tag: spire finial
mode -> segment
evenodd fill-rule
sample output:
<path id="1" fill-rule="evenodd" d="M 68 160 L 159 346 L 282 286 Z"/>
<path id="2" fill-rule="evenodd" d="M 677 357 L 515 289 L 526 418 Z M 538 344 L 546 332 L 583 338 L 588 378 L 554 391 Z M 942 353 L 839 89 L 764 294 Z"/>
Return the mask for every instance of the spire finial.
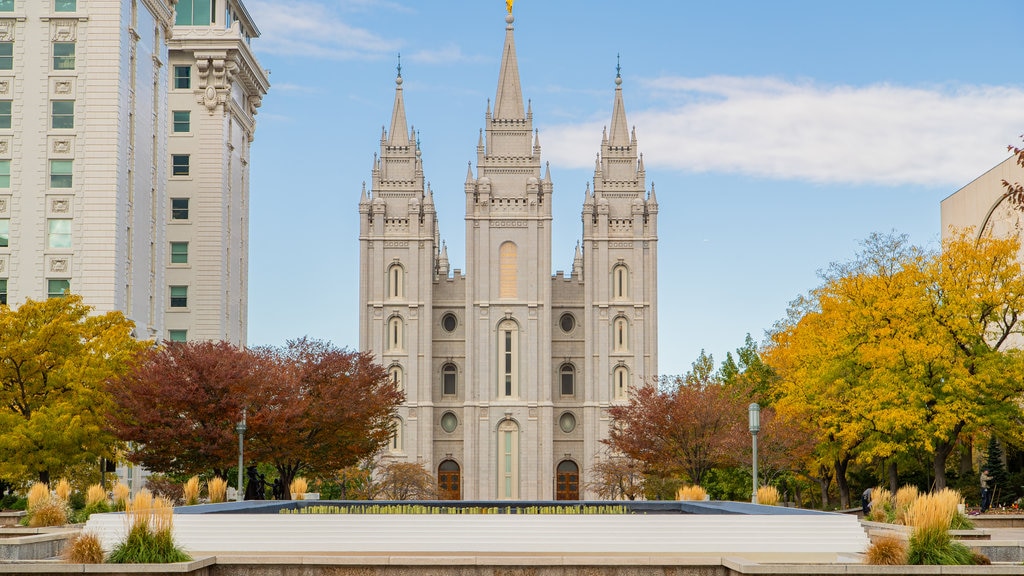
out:
<path id="1" fill-rule="evenodd" d="M 397 55 L 397 78 L 400 79 L 402 78 L 401 71 L 401 56 L 399 52 Z"/>
<path id="2" fill-rule="evenodd" d="M 621 55 L 617 54 L 616 76 L 615 81 L 616 85 L 619 86 L 622 84 L 621 73 Z"/>

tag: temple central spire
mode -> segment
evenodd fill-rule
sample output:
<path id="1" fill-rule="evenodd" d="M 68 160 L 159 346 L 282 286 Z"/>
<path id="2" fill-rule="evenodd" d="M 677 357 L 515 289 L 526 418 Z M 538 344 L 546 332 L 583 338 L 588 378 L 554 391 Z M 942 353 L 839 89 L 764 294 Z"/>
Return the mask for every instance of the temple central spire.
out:
<path id="1" fill-rule="evenodd" d="M 515 47 L 513 22 L 514 18 L 510 12 L 505 18 L 507 23 L 505 40 L 493 117 L 502 120 L 518 120 L 525 119 L 525 114 Z"/>

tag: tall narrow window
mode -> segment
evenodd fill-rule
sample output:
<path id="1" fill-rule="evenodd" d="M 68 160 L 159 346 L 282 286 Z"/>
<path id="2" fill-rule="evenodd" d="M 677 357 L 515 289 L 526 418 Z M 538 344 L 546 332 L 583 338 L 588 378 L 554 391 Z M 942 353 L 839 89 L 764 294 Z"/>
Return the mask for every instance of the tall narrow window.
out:
<path id="1" fill-rule="evenodd" d="M 446 363 L 442 368 L 442 394 L 446 396 L 453 396 L 457 394 L 457 370 L 455 365 L 451 363 Z"/>
<path id="2" fill-rule="evenodd" d="M 612 297 L 615 299 L 628 299 L 629 289 L 628 283 L 629 279 L 629 270 L 624 264 L 620 264 L 613 267 L 612 272 Z"/>
<path id="3" fill-rule="evenodd" d="M 627 367 L 619 365 L 613 370 L 613 396 L 615 400 L 626 400 L 628 396 L 629 382 L 629 371 Z"/>
<path id="4" fill-rule="evenodd" d="M 562 396 L 573 396 L 575 393 L 575 370 L 572 364 L 566 363 L 561 366 L 560 371 L 560 392 Z"/>
<path id="5" fill-rule="evenodd" d="M 173 111 L 173 133 L 190 133 L 190 111 L 186 110 L 184 111 Z"/>
<path id="6" fill-rule="evenodd" d="M 171 216 L 172 220 L 189 220 L 189 198 L 171 198 Z"/>
<path id="7" fill-rule="evenodd" d="M 403 424 L 402 420 L 398 418 L 394 418 L 392 421 L 393 430 L 389 447 L 389 451 L 396 453 L 403 451 Z"/>
<path id="8" fill-rule="evenodd" d="M 179 154 L 177 155 L 172 155 L 172 176 L 188 176 L 190 172 L 190 155 L 186 154 Z"/>
<path id="9" fill-rule="evenodd" d="M 625 352 L 629 350 L 629 325 L 627 319 L 620 316 L 615 319 L 613 325 L 613 333 L 614 343 L 613 348 L 615 352 Z"/>
<path id="10" fill-rule="evenodd" d="M 388 371 L 389 375 L 394 386 L 399 390 L 404 390 L 404 385 L 403 370 L 401 366 L 397 365 L 392 365 Z"/>
<path id="11" fill-rule="evenodd" d="M 10 188 L 11 164 L 11 160 L 0 160 L 0 189 Z"/>
<path id="12" fill-rule="evenodd" d="M 498 468 L 498 499 L 515 499 L 519 498 L 518 473 L 518 427 L 513 420 L 503 420 L 498 427 L 498 455 L 499 459 Z"/>
<path id="13" fill-rule="evenodd" d="M 403 347 L 403 323 L 401 317 L 395 316 L 388 321 L 387 334 L 387 350 L 401 350 Z"/>
<path id="14" fill-rule="evenodd" d="M 72 244 L 72 221 L 69 219 L 47 219 L 48 234 L 47 239 L 47 248 L 56 249 L 71 248 Z"/>
<path id="15" fill-rule="evenodd" d="M 0 70 L 13 70 L 13 42 L 0 42 Z"/>
<path id="16" fill-rule="evenodd" d="M 52 65 L 54 71 L 65 70 L 74 70 L 75 66 L 76 46 L 74 42 L 55 42 L 53 45 L 53 60 Z"/>
<path id="17" fill-rule="evenodd" d="M 505 397 L 513 397 L 518 396 L 518 326 L 513 320 L 505 320 L 498 325 L 499 395 Z"/>
<path id="18" fill-rule="evenodd" d="M 7 284 L 9 279 L 3 278 L 0 281 L 0 305 L 7 305 L 8 288 Z"/>
<path id="19" fill-rule="evenodd" d="M 388 272 L 388 292 L 389 298 L 395 299 L 402 298 L 404 294 L 404 271 L 401 265 L 397 263 L 390 265 Z"/>
<path id="20" fill-rule="evenodd" d="M 0 129 L 10 129 L 12 126 L 12 101 L 8 100 L 2 100 L 0 103 Z"/>
<path id="21" fill-rule="evenodd" d="M 47 298 L 58 298 L 63 297 L 70 292 L 70 280 L 66 279 L 49 279 L 47 282 Z"/>
<path id="22" fill-rule="evenodd" d="M 515 243 L 511 242 L 504 242 L 499 249 L 499 298 L 506 299 L 513 299 L 517 297 L 517 273 L 518 269 L 517 254 L 517 247 Z"/>
<path id="23" fill-rule="evenodd" d="M 72 165 L 73 160 L 50 160 L 50 188 L 70 188 L 73 186 Z"/>
<path id="24" fill-rule="evenodd" d="M 176 89 L 189 89 L 191 86 L 191 67 L 186 65 L 187 66 L 173 66 L 173 87 Z M 179 2 L 179 9 L 181 5 L 181 2 Z"/>
<path id="25" fill-rule="evenodd" d="M 188 286 L 170 286 L 170 307 L 175 308 L 186 308 L 188 305 Z"/>
<path id="26" fill-rule="evenodd" d="M 10 219 L 6 218 L 0 220 L 0 247 L 9 247 L 9 233 Z"/>
<path id="27" fill-rule="evenodd" d="M 170 242 L 170 262 L 173 264 L 188 264 L 188 242 Z"/>
<path id="28" fill-rule="evenodd" d="M 51 129 L 74 129 L 74 113 L 75 103 L 73 100 L 63 101 L 51 101 Z"/>

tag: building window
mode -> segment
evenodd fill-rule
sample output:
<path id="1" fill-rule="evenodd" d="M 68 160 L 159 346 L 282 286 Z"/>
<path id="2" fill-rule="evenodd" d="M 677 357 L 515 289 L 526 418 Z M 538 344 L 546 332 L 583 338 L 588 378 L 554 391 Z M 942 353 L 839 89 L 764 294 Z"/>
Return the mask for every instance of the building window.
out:
<path id="1" fill-rule="evenodd" d="M 387 338 L 386 350 L 401 350 L 403 347 L 403 323 L 401 317 L 395 316 L 388 321 Z"/>
<path id="2" fill-rule="evenodd" d="M 452 412 L 448 411 L 443 414 L 440 421 L 441 428 L 447 433 L 451 433 L 455 431 L 458 425 L 458 417 Z"/>
<path id="3" fill-rule="evenodd" d="M 14 12 L 14 0 L 0 0 L 0 12 Z"/>
<path id="4" fill-rule="evenodd" d="M 176 330 L 173 329 L 168 331 L 168 341 L 173 342 L 187 342 L 187 330 L 178 329 Z"/>
<path id="5" fill-rule="evenodd" d="M 188 242 L 170 242 L 170 262 L 173 264 L 188 264 Z"/>
<path id="6" fill-rule="evenodd" d="M 0 129 L 10 129 L 12 125 L 12 101 L 8 100 L 2 100 L 0 103 Z"/>
<path id="7" fill-rule="evenodd" d="M 76 11 L 76 0 L 54 0 L 54 10 L 57 12 L 72 12 Z"/>
<path id="8" fill-rule="evenodd" d="M 170 307 L 175 308 L 186 308 L 188 305 L 188 286 L 170 286 Z"/>
<path id="9" fill-rule="evenodd" d="M 571 333 L 575 329 L 576 323 L 576 318 L 569 312 L 562 314 L 559 320 L 559 325 L 561 329 L 564 333 Z"/>
<path id="10" fill-rule="evenodd" d="M 53 45 L 53 70 L 75 70 L 75 53 L 76 45 L 72 42 L 55 42 Z"/>
<path id="11" fill-rule="evenodd" d="M 173 133 L 190 133 L 190 111 L 185 111 L 173 111 Z"/>
<path id="12" fill-rule="evenodd" d="M 573 365 L 569 363 L 564 363 L 560 369 L 560 394 L 563 396 L 573 396 L 575 393 L 575 369 Z"/>
<path id="13" fill-rule="evenodd" d="M 514 421 L 506 419 L 498 425 L 498 499 L 515 499 L 519 498 L 518 481 L 518 427 Z"/>
<path id="14" fill-rule="evenodd" d="M 172 176 L 189 176 L 190 155 L 185 154 L 183 155 L 172 155 Z"/>
<path id="15" fill-rule="evenodd" d="M 11 160 L 0 160 L 0 189 L 10 188 Z"/>
<path id="16" fill-rule="evenodd" d="M 614 351 L 617 352 L 625 352 L 629 350 L 629 339 L 628 335 L 629 329 L 628 322 L 626 318 L 620 316 L 615 319 L 613 325 Z"/>
<path id="17" fill-rule="evenodd" d="M 394 418 L 392 421 L 393 430 L 389 447 L 389 451 L 395 453 L 401 452 L 403 449 L 403 424 L 402 420 L 398 418 Z"/>
<path id="18" fill-rule="evenodd" d="M 9 247 L 9 235 L 10 219 L 4 218 L 6 219 L 0 219 L 0 247 Z"/>
<path id="19" fill-rule="evenodd" d="M 613 395 L 615 400 L 626 400 L 628 396 L 629 384 L 629 371 L 627 367 L 619 365 L 613 370 Z"/>
<path id="20" fill-rule="evenodd" d="M 187 66 L 174 66 L 173 76 L 175 89 L 190 89 L 191 85 L 191 67 L 186 65 Z"/>
<path id="21" fill-rule="evenodd" d="M 0 70 L 13 70 L 13 42 L 0 42 Z"/>
<path id="22" fill-rule="evenodd" d="M 390 266 L 388 270 L 387 283 L 388 281 L 388 294 L 389 298 L 394 299 L 401 298 L 404 293 L 404 270 L 400 264 L 396 263 Z"/>
<path id="23" fill-rule="evenodd" d="M 171 198 L 171 216 L 172 220 L 189 220 L 189 198 Z"/>
<path id="24" fill-rule="evenodd" d="M 404 388 L 403 368 L 399 365 L 393 365 L 389 368 L 388 372 L 392 382 L 396 389 L 401 390 L 405 389 Z"/>
<path id="25" fill-rule="evenodd" d="M 518 326 L 513 320 L 505 320 L 498 326 L 499 387 L 499 396 L 514 397 L 518 395 Z"/>
<path id="26" fill-rule="evenodd" d="M 51 129 L 74 129 L 74 108 L 75 102 L 71 100 L 69 101 L 51 101 Z"/>
<path id="27" fill-rule="evenodd" d="M 0 280 L 0 305 L 7 305 L 8 287 L 7 288 L 8 279 L 4 278 Z"/>
<path id="28" fill-rule="evenodd" d="M 50 160 L 50 188 L 71 188 L 73 184 L 72 169 L 72 160 Z"/>
<path id="29" fill-rule="evenodd" d="M 56 298 L 63 297 L 70 292 L 70 280 L 66 279 L 49 279 L 47 282 L 47 298 Z"/>
<path id="30" fill-rule="evenodd" d="M 574 415 L 570 412 L 564 412 L 560 417 L 558 423 L 559 423 L 559 427 L 565 434 L 571 433 L 575 429 L 576 425 L 576 419 Z"/>
<path id="31" fill-rule="evenodd" d="M 442 368 L 442 394 L 446 396 L 455 396 L 457 393 L 457 367 L 451 363 L 446 363 Z"/>
<path id="32" fill-rule="evenodd" d="M 613 267 L 612 272 L 612 295 L 613 299 L 628 299 L 628 291 L 629 270 L 624 264 L 620 264 Z"/>
<path id="33" fill-rule="evenodd" d="M 506 299 L 517 298 L 517 247 L 515 243 L 511 242 L 504 242 L 499 249 L 499 298 Z"/>
<path id="34" fill-rule="evenodd" d="M 210 25 L 214 18 L 213 13 L 214 8 L 212 0 L 179 0 L 175 9 L 176 16 L 175 25 L 182 26 L 206 26 Z"/>
<path id="35" fill-rule="evenodd" d="M 53 249 L 71 248 L 72 244 L 72 221 L 69 219 L 48 219 L 47 224 L 48 230 L 47 247 Z"/>
<path id="36" fill-rule="evenodd" d="M 443 330 L 450 333 L 455 331 L 458 325 L 458 321 L 456 316 L 452 313 L 447 313 L 442 316 L 441 321 L 441 325 Z"/>

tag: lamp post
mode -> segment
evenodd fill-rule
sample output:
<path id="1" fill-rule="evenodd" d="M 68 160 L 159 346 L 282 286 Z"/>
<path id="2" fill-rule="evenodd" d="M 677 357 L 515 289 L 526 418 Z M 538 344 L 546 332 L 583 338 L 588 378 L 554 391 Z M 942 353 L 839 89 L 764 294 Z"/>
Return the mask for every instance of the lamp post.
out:
<path id="1" fill-rule="evenodd" d="M 760 427 L 760 406 L 756 403 L 751 403 L 748 408 L 749 412 L 749 429 L 752 436 L 752 491 L 751 502 L 757 505 L 758 475 L 757 437 Z"/>
<path id="2" fill-rule="evenodd" d="M 242 419 L 236 425 L 235 430 L 239 437 L 239 450 L 238 473 L 238 479 L 236 495 L 236 501 L 242 501 L 244 492 L 243 487 L 244 449 L 244 434 L 247 428 L 246 421 L 246 409 L 243 408 Z"/>

